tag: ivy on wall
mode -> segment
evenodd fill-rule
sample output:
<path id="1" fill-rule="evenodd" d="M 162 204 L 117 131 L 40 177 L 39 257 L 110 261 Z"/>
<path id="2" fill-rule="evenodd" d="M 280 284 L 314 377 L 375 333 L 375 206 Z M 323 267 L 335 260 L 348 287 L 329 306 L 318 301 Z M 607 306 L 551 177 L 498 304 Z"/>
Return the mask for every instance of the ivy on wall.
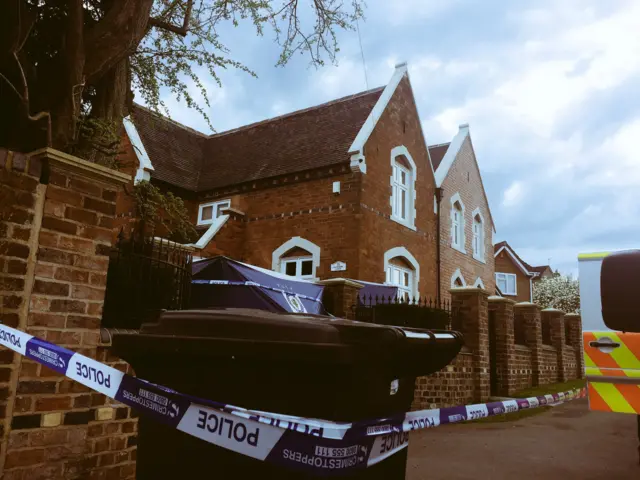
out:
<path id="1" fill-rule="evenodd" d="M 133 195 L 136 209 L 135 213 L 137 218 L 140 231 L 155 230 L 160 227 L 166 229 L 166 238 L 179 243 L 191 243 L 197 241 L 198 235 L 189 218 L 189 214 L 183 200 L 171 192 L 163 192 L 158 188 L 147 181 L 142 181 L 133 187 Z"/>

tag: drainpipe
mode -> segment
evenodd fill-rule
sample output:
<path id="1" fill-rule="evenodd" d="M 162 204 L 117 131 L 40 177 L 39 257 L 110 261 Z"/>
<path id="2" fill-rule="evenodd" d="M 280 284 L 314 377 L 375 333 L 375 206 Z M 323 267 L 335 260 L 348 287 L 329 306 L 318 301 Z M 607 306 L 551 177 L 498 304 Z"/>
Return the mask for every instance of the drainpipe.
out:
<path id="1" fill-rule="evenodd" d="M 436 260 L 437 264 L 437 296 L 436 300 L 439 307 L 440 306 L 441 292 L 441 211 L 442 189 L 441 187 L 437 187 L 435 191 L 437 206 L 437 228 L 436 232 L 437 240 L 436 248 L 437 258 Z"/>

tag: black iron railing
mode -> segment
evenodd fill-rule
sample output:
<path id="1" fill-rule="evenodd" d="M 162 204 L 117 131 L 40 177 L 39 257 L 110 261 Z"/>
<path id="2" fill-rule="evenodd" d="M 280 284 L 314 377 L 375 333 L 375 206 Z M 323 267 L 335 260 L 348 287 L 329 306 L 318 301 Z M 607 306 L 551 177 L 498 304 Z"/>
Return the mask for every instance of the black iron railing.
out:
<path id="1" fill-rule="evenodd" d="M 393 297 L 366 296 L 358 297 L 357 304 L 353 306 L 356 320 L 371 323 L 426 329 L 442 329 L 462 331 L 462 326 L 459 318 L 449 301 L 437 302 L 430 298 L 426 297 L 411 299 L 393 296 Z"/>
<path id="2" fill-rule="evenodd" d="M 179 244 L 163 239 L 150 237 L 146 238 L 125 238 L 121 231 L 116 246 L 111 250 L 108 272 L 102 326 L 108 328 L 121 328 L 138 329 L 142 323 L 154 320 L 162 309 L 177 310 L 188 308 L 190 299 L 192 255 L 190 250 Z"/>

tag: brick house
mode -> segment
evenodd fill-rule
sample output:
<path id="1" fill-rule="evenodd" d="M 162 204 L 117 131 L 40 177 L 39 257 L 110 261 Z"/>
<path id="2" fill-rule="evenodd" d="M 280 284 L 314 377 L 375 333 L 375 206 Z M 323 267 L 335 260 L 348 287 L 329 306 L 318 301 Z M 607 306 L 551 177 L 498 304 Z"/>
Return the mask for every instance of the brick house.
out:
<path id="1" fill-rule="evenodd" d="M 491 292 L 495 291 L 494 258 L 490 253 L 492 249 L 492 240 L 495 227 L 472 142 L 468 125 L 464 123 L 450 143 L 429 146 L 430 157 L 435 171 L 436 185 L 440 201 L 434 204 L 434 210 L 439 212 L 440 272 L 440 286 L 443 298 L 449 298 L 449 288 L 467 286 L 481 287 Z"/>
<path id="2" fill-rule="evenodd" d="M 201 237 L 195 245 L 201 257 L 223 254 L 251 264 L 308 279 L 326 279 L 340 277 L 396 284 L 405 295 L 435 297 L 437 293 L 437 218 L 433 206 L 436 183 L 413 94 L 406 64 L 397 66 L 388 85 L 272 119 L 213 135 L 202 134 L 138 106 L 125 121 L 126 135 L 121 163 L 137 180 L 145 179 L 183 197 Z M 122 216 L 131 211 L 131 202 L 124 196 L 118 202 L 118 214 Z"/>
<path id="3" fill-rule="evenodd" d="M 549 265 L 539 266 L 532 266 L 523 260 L 518 255 L 506 241 L 496 243 L 494 248 L 496 285 L 503 296 L 510 297 L 519 302 L 531 302 L 533 294 L 533 284 L 543 278 L 554 275 Z"/>

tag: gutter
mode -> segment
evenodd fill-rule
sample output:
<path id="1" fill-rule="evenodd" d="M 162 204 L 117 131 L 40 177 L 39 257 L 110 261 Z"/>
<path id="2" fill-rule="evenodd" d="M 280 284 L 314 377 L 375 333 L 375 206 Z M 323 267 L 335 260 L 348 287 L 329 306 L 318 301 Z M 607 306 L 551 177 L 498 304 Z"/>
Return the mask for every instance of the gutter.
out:
<path id="1" fill-rule="evenodd" d="M 436 228 L 437 236 L 436 252 L 437 258 L 436 257 L 437 274 L 437 294 L 436 301 L 439 307 L 440 306 L 441 296 L 441 212 L 442 188 L 440 187 L 436 187 L 435 192 L 437 204 L 437 230 Z"/>

